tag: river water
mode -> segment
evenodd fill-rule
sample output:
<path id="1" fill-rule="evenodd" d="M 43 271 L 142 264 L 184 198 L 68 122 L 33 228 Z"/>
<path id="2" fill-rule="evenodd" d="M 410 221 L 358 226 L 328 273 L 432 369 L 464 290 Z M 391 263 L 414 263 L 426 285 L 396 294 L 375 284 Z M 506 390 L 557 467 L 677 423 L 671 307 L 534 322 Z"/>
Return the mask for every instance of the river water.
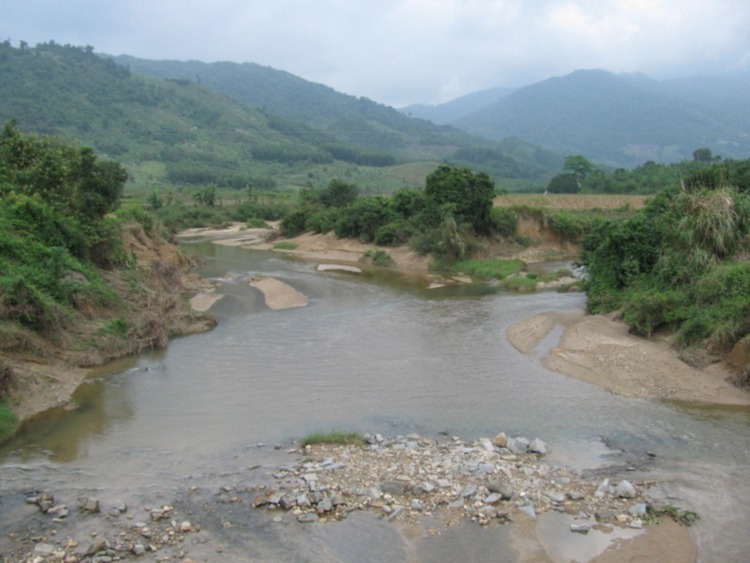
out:
<path id="1" fill-rule="evenodd" d="M 226 296 L 211 309 L 221 322 L 212 332 L 173 340 L 167 349 L 124 360 L 91 376 L 74 396 L 76 409 L 59 409 L 36 419 L 0 451 L 1 500 L 34 488 L 142 502 L 144 498 L 170 498 L 188 486 L 208 488 L 247 480 L 248 466 L 277 464 L 293 441 L 314 431 L 347 430 L 400 434 L 415 432 L 430 436 L 445 432 L 468 439 L 505 433 L 545 439 L 551 450 L 547 461 L 589 471 L 608 465 L 637 468 L 633 476 L 660 481 L 660 491 L 671 503 L 697 512 L 702 520 L 691 530 L 704 561 L 744 561 L 750 551 L 750 416 L 748 410 L 669 404 L 623 398 L 543 368 L 539 359 L 560 334 L 554 332 L 530 355 L 522 355 L 507 342 L 506 330 L 513 322 L 543 311 L 584 307 L 584 295 L 549 293 L 511 295 L 489 287 L 457 287 L 434 290 L 391 273 L 347 274 L 315 271 L 315 264 L 287 259 L 276 254 L 202 243 L 185 246 L 187 253 L 205 258 L 199 273 L 209 277 L 229 277 L 219 291 Z M 498 544 L 508 539 L 500 532 L 467 529 L 461 534 L 429 544 L 411 544 L 394 527 L 362 514 L 343 523 L 317 527 L 316 532 L 280 531 L 258 516 L 240 532 L 224 534 L 226 553 L 237 553 L 238 560 L 425 560 L 498 557 Z M 309 296 L 308 307 L 279 311 L 266 309 L 262 296 L 245 282 L 257 274 L 273 275 Z M 0 513 L 0 527 L 8 527 L 20 510 Z"/>

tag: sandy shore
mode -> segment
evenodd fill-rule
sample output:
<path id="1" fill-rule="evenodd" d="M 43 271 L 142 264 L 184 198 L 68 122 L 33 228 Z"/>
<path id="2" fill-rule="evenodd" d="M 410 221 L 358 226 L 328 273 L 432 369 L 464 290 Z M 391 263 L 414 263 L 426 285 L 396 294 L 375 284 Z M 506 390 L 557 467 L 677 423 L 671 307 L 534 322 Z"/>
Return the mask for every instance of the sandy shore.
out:
<path id="1" fill-rule="evenodd" d="M 719 363 L 700 369 L 693 368 L 680 360 L 676 351 L 666 342 L 643 339 L 630 334 L 625 323 L 600 315 L 586 315 L 583 310 L 568 312 L 551 312 L 543 313 L 513 324 L 506 333 L 510 342 L 523 353 L 531 353 L 553 329 L 559 326 L 563 328 L 561 339 L 549 350 L 539 350 L 546 354 L 541 361 L 547 368 L 601 387 L 622 396 L 662 400 L 673 400 L 730 405 L 750 405 L 750 393 L 734 386 L 726 380 L 732 374 L 725 364 Z"/>

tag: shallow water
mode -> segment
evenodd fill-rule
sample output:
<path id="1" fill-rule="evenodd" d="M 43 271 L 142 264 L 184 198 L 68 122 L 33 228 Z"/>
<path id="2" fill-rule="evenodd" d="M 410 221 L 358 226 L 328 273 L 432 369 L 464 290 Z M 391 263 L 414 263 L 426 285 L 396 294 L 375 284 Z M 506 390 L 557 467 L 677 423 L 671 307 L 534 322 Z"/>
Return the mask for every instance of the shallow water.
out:
<path id="1" fill-rule="evenodd" d="M 293 440 L 312 432 L 339 429 L 394 434 L 412 432 L 433 435 L 444 432 L 469 438 L 505 433 L 545 439 L 552 451 L 546 459 L 584 470 L 610 463 L 637 466 L 637 475 L 662 481 L 663 495 L 703 516 L 694 533 L 705 561 L 741 561 L 750 545 L 744 529 L 750 518 L 750 421 L 747 409 L 702 408 L 621 398 L 598 388 L 543 369 L 538 358 L 556 342 L 554 333 L 529 356 L 518 353 L 504 336 L 510 323 L 542 311 L 581 308 L 585 297 L 577 294 L 512 295 L 488 287 L 429 289 L 393 274 L 366 273 L 362 276 L 315 271 L 314 264 L 286 259 L 274 254 L 206 244 L 186 246 L 187 251 L 206 259 L 200 273 L 210 277 L 238 276 L 219 290 L 226 296 L 211 309 L 222 321 L 213 332 L 174 340 L 167 349 L 124 360 L 92 376 L 75 395 L 76 410 L 57 410 L 38 418 L 0 452 L 3 495 L 38 486 L 54 490 L 103 492 L 110 496 L 168 495 L 189 483 L 206 487 L 220 479 L 243 480 L 249 465 L 274 463 Z M 378 545 L 389 544 L 382 560 L 422 560 L 429 552 L 440 553 L 439 541 L 418 543 L 387 539 L 398 531 L 365 515 L 342 526 L 280 534 L 261 520 L 249 533 L 226 538 L 233 546 L 262 545 L 271 559 L 372 560 Z M 261 295 L 245 281 L 260 273 L 275 276 L 309 296 L 307 308 L 276 311 L 266 309 Z M 471 540 L 471 553 L 491 552 L 505 531 Z"/>

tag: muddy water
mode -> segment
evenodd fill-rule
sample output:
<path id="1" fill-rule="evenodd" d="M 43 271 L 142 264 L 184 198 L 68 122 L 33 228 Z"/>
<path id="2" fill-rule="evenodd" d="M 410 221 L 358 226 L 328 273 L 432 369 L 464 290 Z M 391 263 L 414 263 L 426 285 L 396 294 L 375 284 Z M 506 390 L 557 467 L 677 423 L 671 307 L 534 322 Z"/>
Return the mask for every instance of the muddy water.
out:
<path id="1" fill-rule="evenodd" d="M 0 477 L 5 510 L 0 510 L 0 527 L 6 527 L 24 511 L 13 502 L 25 490 L 45 488 L 74 497 L 89 494 L 138 502 L 177 499 L 189 486 L 209 492 L 226 483 L 237 484 L 252 481 L 251 467 L 266 468 L 284 461 L 290 443 L 311 432 L 338 429 L 388 433 L 456 434 L 470 439 L 499 432 L 543 438 L 552 448 L 547 460 L 590 471 L 610 464 L 636 478 L 656 479 L 669 502 L 698 512 L 703 518 L 693 532 L 704 561 L 741 561 L 750 546 L 745 527 L 750 518 L 750 417 L 747 410 L 707 408 L 624 399 L 541 368 L 538 357 L 556 343 L 554 333 L 529 356 L 521 355 L 508 343 L 504 333 L 512 322 L 542 311 L 583 307 L 583 295 L 548 293 L 524 296 L 504 294 L 490 288 L 447 288 L 429 291 L 413 281 L 386 274 L 353 275 L 315 272 L 314 265 L 271 254 L 198 243 L 185 248 L 205 258 L 202 275 L 230 278 L 219 291 L 226 296 L 211 309 L 222 321 L 211 333 L 177 339 L 165 350 L 126 360 L 91 377 L 74 397 L 75 408 L 51 412 L 32 423 L 0 452 Z M 449 539 L 418 540 L 366 514 L 340 524 L 301 529 L 297 526 L 280 528 L 262 515 L 253 515 L 240 531 L 215 525 L 225 550 L 241 560 L 424 560 L 499 557 L 498 545 L 510 546 L 507 529 L 484 534 L 474 530 L 452 531 Z M 261 273 L 279 278 L 309 296 L 309 307 L 283 311 L 266 310 L 261 295 L 245 281 Z M 589 557 L 550 535 L 543 542 L 552 560 Z M 210 527 L 211 515 L 199 511 L 207 498 L 182 499 L 198 513 L 192 517 Z M 506 549 L 502 557 L 513 562 L 519 552 Z"/>

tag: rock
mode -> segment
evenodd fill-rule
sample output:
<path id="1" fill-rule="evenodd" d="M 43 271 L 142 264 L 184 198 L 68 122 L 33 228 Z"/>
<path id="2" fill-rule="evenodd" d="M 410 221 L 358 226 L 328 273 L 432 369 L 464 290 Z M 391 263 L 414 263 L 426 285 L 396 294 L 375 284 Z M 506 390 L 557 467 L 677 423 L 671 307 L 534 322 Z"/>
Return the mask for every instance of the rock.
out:
<path id="1" fill-rule="evenodd" d="M 332 500 L 326 497 L 320 501 L 317 505 L 317 513 L 321 514 L 329 512 L 333 509 L 333 505 Z"/>
<path id="2" fill-rule="evenodd" d="M 571 532 L 584 534 L 588 534 L 590 530 L 590 525 L 587 523 L 571 523 L 570 528 Z"/>
<path id="3" fill-rule="evenodd" d="M 296 500 L 297 506 L 301 507 L 302 508 L 307 508 L 311 506 L 311 503 L 309 499 L 305 493 L 301 493 L 303 494 L 298 495 Z"/>
<path id="4" fill-rule="evenodd" d="M 507 448 L 514 454 L 518 454 L 525 453 L 528 451 L 529 442 L 524 438 L 508 438 Z"/>
<path id="5" fill-rule="evenodd" d="M 100 511 L 100 507 L 98 499 L 94 498 L 88 498 L 80 509 L 84 512 L 93 513 L 97 513 Z"/>
<path id="6" fill-rule="evenodd" d="M 495 448 L 491 440 L 487 438 L 480 438 L 479 443 L 481 447 L 485 450 L 490 452 L 494 452 Z"/>
<path id="7" fill-rule="evenodd" d="M 283 510 L 288 510 L 292 508 L 296 505 L 296 497 L 291 494 L 286 494 L 281 497 L 279 504 Z"/>
<path id="8" fill-rule="evenodd" d="M 461 498 L 469 498 L 475 495 L 477 491 L 476 487 L 472 485 L 467 485 L 467 486 L 463 488 L 460 494 Z"/>
<path id="9" fill-rule="evenodd" d="M 532 519 L 536 519 L 536 512 L 535 508 L 533 504 L 529 503 L 530 504 L 523 505 L 518 507 L 519 510 L 529 515 Z"/>
<path id="10" fill-rule="evenodd" d="M 404 511 L 404 507 L 402 506 L 394 506 L 392 511 L 387 517 L 387 521 L 391 521 L 397 518 Z"/>
<path id="11" fill-rule="evenodd" d="M 146 553 L 146 549 L 144 545 L 139 543 L 137 543 L 133 545 L 132 550 L 133 554 L 137 556 L 141 556 L 145 554 Z"/>
<path id="12" fill-rule="evenodd" d="M 608 493 L 609 491 L 610 484 L 609 479 L 605 478 L 598 486 L 596 491 L 595 492 L 595 496 L 600 497 L 601 497 Z"/>
<path id="13" fill-rule="evenodd" d="M 45 543 L 37 543 L 34 548 L 34 555 L 42 557 L 45 557 L 53 555 L 57 549 L 56 545 Z"/>
<path id="14" fill-rule="evenodd" d="M 528 446 L 528 451 L 544 455 L 546 454 L 546 446 L 545 442 L 538 438 L 535 438 Z"/>
<path id="15" fill-rule="evenodd" d="M 639 519 L 633 519 L 630 523 L 629 521 L 628 527 L 632 529 L 641 529 L 643 528 L 643 524 L 641 520 Z"/>
<path id="16" fill-rule="evenodd" d="M 647 507 L 646 503 L 637 503 L 639 504 L 635 504 L 629 509 L 629 513 L 632 515 L 645 515 L 647 512 Z"/>
<path id="17" fill-rule="evenodd" d="M 305 513 L 299 514 L 296 518 L 298 522 L 303 523 L 311 523 L 316 522 L 320 519 L 317 514 L 309 512 L 310 513 Z"/>
<path id="18" fill-rule="evenodd" d="M 107 550 L 108 546 L 108 542 L 103 538 L 96 538 L 88 548 L 85 554 L 88 556 L 94 555 L 101 551 Z"/>
<path id="19" fill-rule="evenodd" d="M 192 524 L 188 521 L 183 521 L 180 525 L 180 530 L 181 532 L 186 533 L 192 531 Z"/>
<path id="20" fill-rule="evenodd" d="M 423 506 L 421 502 L 420 501 L 416 499 L 412 499 L 410 505 L 412 510 L 422 511 L 423 510 Z"/>
<path id="21" fill-rule="evenodd" d="M 508 440 L 506 433 L 502 432 L 498 434 L 493 438 L 492 443 L 496 446 L 501 448 L 505 448 L 507 446 Z"/>
<path id="22" fill-rule="evenodd" d="M 547 493 L 547 495 L 551 502 L 558 503 L 560 503 L 564 501 L 566 497 L 564 494 L 555 492 L 549 492 L 551 493 Z"/>
<path id="23" fill-rule="evenodd" d="M 579 490 L 576 489 L 565 492 L 568 499 L 575 501 L 583 500 L 585 497 L 585 493 Z"/>
<path id="24" fill-rule="evenodd" d="M 501 501 L 503 499 L 502 494 L 494 492 L 496 493 L 492 493 L 485 498 L 484 501 L 485 504 L 493 505 Z"/>
<path id="25" fill-rule="evenodd" d="M 338 506 L 346 504 L 346 501 L 345 497 L 342 492 L 337 492 L 331 499 L 331 504 L 332 502 L 333 506 Z"/>
<path id="26" fill-rule="evenodd" d="M 380 484 L 380 491 L 385 494 L 398 495 L 403 495 L 405 491 L 405 485 L 402 483 L 394 481 L 388 481 Z"/>
<path id="27" fill-rule="evenodd" d="M 488 482 L 487 487 L 490 492 L 500 494 L 505 501 L 512 498 L 514 494 L 514 490 L 512 486 L 508 481 L 502 480 L 492 480 Z"/>
<path id="28" fill-rule="evenodd" d="M 630 482 L 626 480 L 621 480 L 615 488 L 615 495 L 621 498 L 634 498 L 636 495 L 636 491 L 634 486 Z"/>

